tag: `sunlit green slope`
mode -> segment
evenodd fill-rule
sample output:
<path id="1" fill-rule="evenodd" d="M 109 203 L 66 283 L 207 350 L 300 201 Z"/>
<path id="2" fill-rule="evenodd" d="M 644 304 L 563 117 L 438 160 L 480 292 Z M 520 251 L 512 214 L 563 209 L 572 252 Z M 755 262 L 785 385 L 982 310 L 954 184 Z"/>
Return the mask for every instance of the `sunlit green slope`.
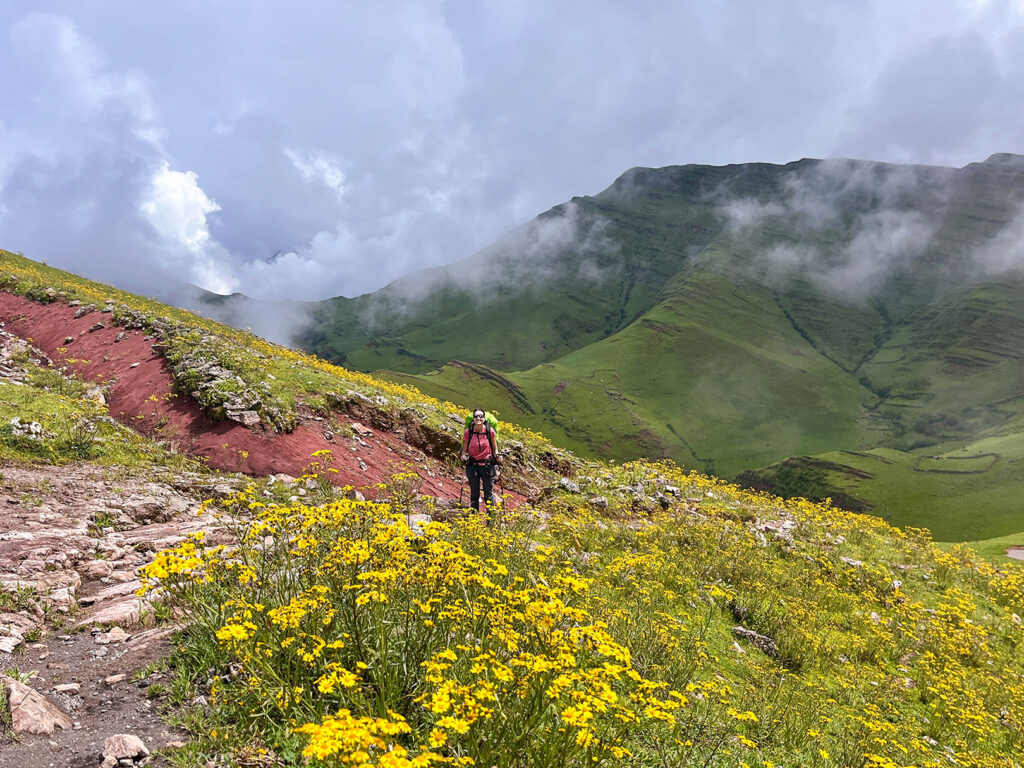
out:
<path id="1" fill-rule="evenodd" d="M 376 294 L 324 303 L 304 340 L 310 349 L 359 369 L 375 370 L 460 404 L 485 404 L 584 454 L 620 459 L 661 455 L 727 477 L 796 456 L 878 448 L 935 454 L 985 438 L 1013 422 L 1024 396 L 1024 279 L 1012 256 L 1024 198 L 1024 158 L 1000 154 L 960 169 L 839 161 L 632 169 L 602 193 L 558 206 L 482 253 L 453 266 L 405 279 Z M 928 518 L 913 496 L 893 495 L 883 483 L 859 489 L 864 504 L 905 522 Z M 996 514 L 997 493 L 980 501 L 979 514 Z M 1019 466 L 1009 466 L 1005 482 L 1024 482 Z M 966 526 L 952 526 L 949 535 L 966 533 Z"/>

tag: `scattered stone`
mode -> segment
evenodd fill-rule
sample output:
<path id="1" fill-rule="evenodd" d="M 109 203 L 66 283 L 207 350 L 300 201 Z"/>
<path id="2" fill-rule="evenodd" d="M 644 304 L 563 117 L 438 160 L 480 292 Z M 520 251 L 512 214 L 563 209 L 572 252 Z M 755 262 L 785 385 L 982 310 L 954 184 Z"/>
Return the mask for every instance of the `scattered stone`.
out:
<path id="1" fill-rule="evenodd" d="M 0 676 L 0 682 L 6 690 L 11 721 L 11 726 L 16 733 L 27 733 L 35 735 L 52 735 L 56 729 L 68 730 L 72 728 L 72 720 L 51 703 L 43 696 L 27 685 L 10 677 Z"/>
<path id="2" fill-rule="evenodd" d="M 9 654 L 13 654 L 15 650 L 23 641 L 21 637 L 15 637 L 7 636 L 5 637 L 0 637 L 0 651 Z"/>
<path id="3" fill-rule="evenodd" d="M 115 343 L 119 342 L 126 338 L 128 334 L 125 332 L 119 332 L 115 338 Z"/>
<path id="4" fill-rule="evenodd" d="M 28 422 L 21 422 L 20 417 L 13 417 L 9 423 L 12 428 L 13 435 L 28 437 L 32 439 L 42 439 L 44 436 L 44 431 L 42 425 L 38 422 L 34 421 Z"/>
<path id="5" fill-rule="evenodd" d="M 88 328 L 88 332 L 92 333 L 93 332 L 102 329 L 106 328 L 106 324 L 102 321 L 98 321 Z"/>
<path id="6" fill-rule="evenodd" d="M 765 636 L 741 626 L 735 626 L 733 629 L 733 634 L 738 637 L 746 640 L 767 655 L 777 659 L 778 656 L 778 648 L 774 640 L 769 637 Z"/>
<path id="7" fill-rule="evenodd" d="M 840 556 L 840 561 L 849 566 L 854 568 L 859 567 L 863 565 L 863 561 L 858 560 L 844 556 Z"/>
<path id="8" fill-rule="evenodd" d="M 352 430 L 358 435 L 362 437 L 369 437 L 374 435 L 373 430 L 369 428 L 358 422 L 353 422 L 351 425 Z"/>
<path id="9" fill-rule="evenodd" d="M 113 564 L 107 560 L 94 560 L 79 568 L 80 575 L 90 579 L 100 579 L 108 577 L 113 573 Z"/>
<path id="10" fill-rule="evenodd" d="M 139 366 L 140 364 L 139 362 L 135 362 L 128 365 L 130 366 L 128 367 L 133 369 Z"/>
<path id="11" fill-rule="evenodd" d="M 64 339 L 64 344 L 67 345 L 72 343 L 76 340 L 74 336 L 66 336 Z"/>
<path id="12" fill-rule="evenodd" d="M 235 491 L 233 487 L 225 483 L 221 483 L 213 486 L 211 490 L 212 495 L 217 498 L 226 498 L 232 495 Z"/>
<path id="13" fill-rule="evenodd" d="M 93 641 L 97 644 L 104 645 L 112 643 L 119 643 L 129 639 L 131 635 L 119 626 L 114 626 L 109 632 L 97 634 Z"/>
<path id="14" fill-rule="evenodd" d="M 253 428 L 257 426 L 262 422 L 258 412 L 250 409 L 240 410 L 226 409 L 225 414 L 226 418 L 239 423 L 248 428 Z"/>
<path id="15" fill-rule="evenodd" d="M 567 491 L 571 493 L 580 493 L 580 488 L 578 484 L 567 478 L 564 477 L 560 479 L 559 485 L 562 489 Z"/>
<path id="16" fill-rule="evenodd" d="M 606 509 L 609 507 L 609 503 L 606 497 L 602 496 L 595 496 L 588 500 L 590 505 L 595 507 L 599 509 Z"/>
<path id="17" fill-rule="evenodd" d="M 57 693 L 72 694 L 80 694 L 80 683 L 73 682 L 71 683 L 62 684 L 54 686 L 54 691 Z"/>
<path id="18" fill-rule="evenodd" d="M 102 765 L 106 768 L 112 768 L 117 765 L 123 760 L 133 761 L 137 758 L 149 757 L 150 751 L 139 737 L 132 734 L 117 734 L 106 739 L 103 750 L 103 761 Z"/>
<path id="19" fill-rule="evenodd" d="M 116 624 L 126 626 L 133 626 L 139 624 L 144 610 L 152 612 L 152 604 L 137 597 L 130 597 L 123 600 L 115 601 L 105 606 L 78 622 L 79 627 L 90 624 Z"/>
<path id="20" fill-rule="evenodd" d="M 104 683 L 109 686 L 113 686 L 119 683 L 124 681 L 126 678 L 126 674 L 122 673 L 111 675 L 104 678 Z"/>

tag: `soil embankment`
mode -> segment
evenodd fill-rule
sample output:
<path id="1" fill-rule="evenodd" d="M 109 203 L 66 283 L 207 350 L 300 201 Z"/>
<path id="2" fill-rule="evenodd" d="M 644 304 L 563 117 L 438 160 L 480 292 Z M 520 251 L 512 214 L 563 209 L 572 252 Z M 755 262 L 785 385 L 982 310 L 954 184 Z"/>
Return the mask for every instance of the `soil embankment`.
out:
<path id="1" fill-rule="evenodd" d="M 335 482 L 372 493 L 376 484 L 397 473 L 414 471 L 423 478 L 421 492 L 440 497 L 457 497 L 461 481 L 444 465 L 390 433 L 368 427 L 359 430 L 360 438 L 327 438 L 324 434 L 325 423 L 307 418 L 290 433 L 254 430 L 232 421 L 213 422 L 190 397 L 174 394 L 174 380 L 163 356 L 153 350 L 154 339 L 137 330 L 129 330 L 113 324 L 109 315 L 94 311 L 76 319 L 76 308 L 62 303 L 40 304 L 6 292 L 0 292 L 0 320 L 8 331 L 26 339 L 85 380 L 107 384 L 107 401 L 111 416 L 141 432 L 173 443 L 179 451 L 206 458 L 211 468 L 257 475 L 284 473 L 297 476 L 310 464 L 310 455 L 319 450 L 332 450 Z M 338 413 L 338 423 L 354 423 L 350 417 Z M 91 331 L 99 322 L 107 325 Z"/>

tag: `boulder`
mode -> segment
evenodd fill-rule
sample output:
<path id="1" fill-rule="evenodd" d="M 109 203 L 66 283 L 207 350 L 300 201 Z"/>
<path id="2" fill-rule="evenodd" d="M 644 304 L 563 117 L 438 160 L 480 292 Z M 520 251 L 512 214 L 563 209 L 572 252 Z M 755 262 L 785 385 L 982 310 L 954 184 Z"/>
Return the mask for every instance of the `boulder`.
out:
<path id="1" fill-rule="evenodd" d="M 16 733 L 27 733 L 37 735 L 52 735 L 56 729 L 68 730 L 72 728 L 73 722 L 68 716 L 51 703 L 41 694 L 22 682 L 6 676 L 0 676 L 0 682 L 6 690 L 11 721 L 11 726 Z"/>

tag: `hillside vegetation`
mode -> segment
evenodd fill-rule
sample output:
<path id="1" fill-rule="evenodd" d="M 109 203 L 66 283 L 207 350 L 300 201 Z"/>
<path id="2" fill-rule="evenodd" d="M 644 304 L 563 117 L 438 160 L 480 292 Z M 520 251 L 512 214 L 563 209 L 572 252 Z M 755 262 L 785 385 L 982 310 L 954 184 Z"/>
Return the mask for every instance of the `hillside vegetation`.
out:
<path id="1" fill-rule="evenodd" d="M 242 490 L 204 506 L 217 522 L 150 557 L 143 573 L 145 598 L 157 606 L 154 619 L 181 624 L 165 683 L 150 684 L 145 695 L 190 737 L 158 757 L 178 767 L 217 766 L 729 766 L 1016 766 L 1024 746 L 1023 567 L 1013 563 L 995 566 L 963 546 L 944 552 L 920 529 L 896 530 L 878 518 L 749 491 L 663 462 L 600 463 L 549 448 L 542 437 L 506 422 L 511 470 L 535 493 L 525 501 L 493 511 L 490 523 L 417 492 L 420 478 L 407 474 L 382 480 L 377 501 L 363 501 L 331 485 L 330 456 L 311 456 L 309 473 L 293 485 L 257 476 Z M 3 253 L 4 285 L 44 302 L 105 300 L 161 335 L 170 367 L 198 338 L 216 363 L 250 376 L 260 369 L 281 418 L 304 416 L 315 380 L 330 391 L 349 383 L 387 412 L 399 396 L 446 419 L 446 403 L 282 349 L 211 322 Z M 85 407 L 94 419 L 104 416 L 102 403 L 82 403 L 87 384 L 59 377 L 37 356 L 27 369 L 41 386 L 11 384 L 55 437 L 75 433 Z M 109 461 L 130 473 L 151 471 L 140 455 L 116 452 L 101 433 L 90 444 L 57 439 L 55 453 L 5 454 L 8 461 Z M 150 445 L 120 424 L 125 447 Z M 156 446 L 151 456 L 171 467 L 175 458 Z M 210 416 L 223 418 L 227 409 L 206 403 Z"/>
<path id="2" fill-rule="evenodd" d="M 1013 447 L 985 478 L 987 493 L 975 494 L 970 477 L 949 475 L 939 484 L 922 480 L 918 460 L 990 441 L 1018 444 L 1024 398 L 1024 277 L 1013 256 L 1024 196 L 1024 159 L 1007 154 L 957 169 L 849 161 L 804 160 L 786 165 L 688 166 L 630 170 L 602 193 L 558 206 L 486 250 L 456 265 L 403 279 L 371 295 L 323 302 L 301 342 L 317 354 L 467 406 L 480 403 L 586 456 L 607 458 L 666 457 L 688 467 L 782 491 L 775 463 L 808 455 L 841 467 L 796 491 L 838 498 L 857 509 L 872 509 L 892 520 L 933 526 L 945 542 L 1023 535 L 1018 504 L 1004 505 L 1024 473 Z M 886 478 L 852 485 L 841 478 L 873 471 L 842 457 L 873 450 L 895 451 L 906 458 L 885 466 Z M 971 514 L 987 520 L 980 530 L 970 516 L 934 512 L 957 495 L 978 502 Z M 914 494 L 892 493 L 895 486 L 916 487 Z"/>
<path id="3" fill-rule="evenodd" d="M 874 766 L 1014 766 L 1022 745 L 1024 679 L 1020 656 L 1023 569 L 996 569 L 965 548 L 943 553 L 922 530 L 897 531 L 880 520 L 805 502 L 785 504 L 664 464 L 593 468 L 579 488 L 502 517 L 500 525 L 485 527 L 473 516 L 411 530 L 402 503 L 278 504 L 263 499 L 255 488 L 230 500 L 225 509 L 241 543 L 239 549 L 205 546 L 201 536 L 160 555 L 146 572 L 151 584 L 195 622 L 182 636 L 179 675 L 196 675 L 210 667 L 237 670 L 209 687 L 214 709 L 192 715 L 191 727 L 204 737 L 194 750 L 228 750 L 328 765 L 656 766 Z"/>

